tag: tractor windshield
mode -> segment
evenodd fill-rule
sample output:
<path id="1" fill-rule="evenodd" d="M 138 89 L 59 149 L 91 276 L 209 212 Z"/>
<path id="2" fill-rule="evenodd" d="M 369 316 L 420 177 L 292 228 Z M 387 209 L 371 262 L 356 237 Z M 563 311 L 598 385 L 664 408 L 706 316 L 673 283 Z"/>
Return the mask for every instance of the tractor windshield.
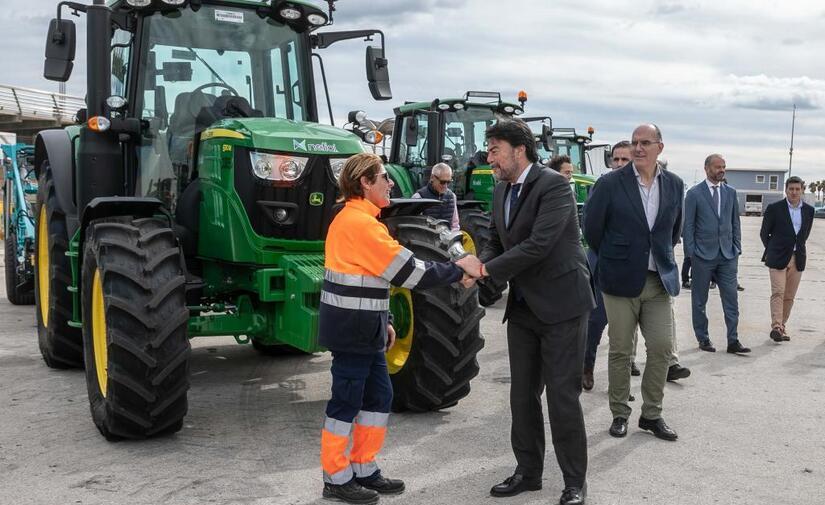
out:
<path id="1" fill-rule="evenodd" d="M 476 166 L 486 163 L 486 150 L 485 129 L 497 121 L 511 116 L 497 112 L 491 108 L 468 105 L 463 109 L 444 112 L 445 124 L 443 145 L 444 149 L 443 155 L 452 157 L 449 162 L 454 167 L 464 167 L 472 160 Z"/>
<path id="2" fill-rule="evenodd" d="M 177 194 L 193 176 L 193 142 L 196 135 L 221 118 L 226 100 L 233 100 L 233 110 L 245 110 L 246 115 L 284 118 L 300 121 L 313 120 L 314 107 L 310 105 L 308 54 L 305 38 L 290 28 L 271 19 L 259 17 L 254 10 L 204 5 L 199 10 L 184 9 L 172 16 L 157 12 L 143 19 L 139 61 L 135 97 L 135 111 L 149 126 L 142 139 L 138 194 L 159 198 L 173 208 Z"/>
<path id="3" fill-rule="evenodd" d="M 584 146 L 571 138 L 567 138 L 553 137 L 552 142 L 554 150 L 553 153 L 547 153 L 543 148 L 539 147 L 539 157 L 542 159 L 549 154 L 548 158 L 557 155 L 566 155 L 570 157 L 572 165 L 576 168 L 578 173 L 586 173 L 585 161 L 583 157 Z"/>

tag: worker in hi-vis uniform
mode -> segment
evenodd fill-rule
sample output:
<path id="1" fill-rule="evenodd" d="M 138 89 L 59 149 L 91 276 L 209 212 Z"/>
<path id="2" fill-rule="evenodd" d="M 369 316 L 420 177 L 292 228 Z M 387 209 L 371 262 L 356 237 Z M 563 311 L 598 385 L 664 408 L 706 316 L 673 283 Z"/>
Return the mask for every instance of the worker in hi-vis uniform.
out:
<path id="1" fill-rule="evenodd" d="M 332 352 L 332 396 L 327 405 L 321 440 L 321 459 L 324 483 L 323 496 L 351 503 L 369 504 L 378 502 L 379 494 L 397 494 L 404 491 L 403 481 L 382 476 L 375 459 L 384 442 L 393 393 L 384 353 L 394 344 L 395 335 L 388 309 L 391 285 L 412 289 L 442 286 L 462 280 L 462 266 L 472 259 L 441 263 L 420 260 L 390 236 L 387 227 L 377 219 L 381 208 L 390 205 L 389 194 L 393 185 L 378 155 L 362 153 L 352 157 L 346 162 L 338 181 L 345 205 L 330 225 L 325 246 L 325 275 L 320 302 L 319 342 Z M 473 281 L 465 276 L 464 285 L 469 286 Z M 351 453 L 345 453 L 352 436 Z"/>

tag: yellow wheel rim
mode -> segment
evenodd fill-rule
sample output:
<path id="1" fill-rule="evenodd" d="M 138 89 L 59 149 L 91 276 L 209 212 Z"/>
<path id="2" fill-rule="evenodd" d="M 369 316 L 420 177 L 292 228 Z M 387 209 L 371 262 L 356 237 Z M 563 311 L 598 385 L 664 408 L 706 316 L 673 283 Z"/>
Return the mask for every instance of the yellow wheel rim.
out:
<path id="1" fill-rule="evenodd" d="M 40 295 L 39 300 L 41 319 L 43 326 L 48 328 L 50 293 L 49 272 L 50 268 L 49 259 L 49 253 L 47 215 L 47 211 L 45 203 L 41 205 L 39 217 L 38 218 L 37 240 L 38 244 L 36 259 L 37 274 L 39 291 Z"/>
<path id="2" fill-rule="evenodd" d="M 466 252 L 473 255 L 477 255 L 476 247 L 474 241 L 470 235 L 465 231 L 461 231 L 462 237 L 462 246 Z"/>
<path id="3" fill-rule="evenodd" d="M 95 269 L 92 288 L 91 313 L 92 331 L 94 358 L 97 377 L 100 391 L 103 397 L 106 397 L 107 391 L 108 377 L 107 368 L 108 364 L 107 341 L 107 329 L 105 315 L 105 310 L 102 285 L 99 270 Z"/>
<path id="4" fill-rule="evenodd" d="M 393 325 L 396 332 L 396 340 L 394 345 L 386 354 L 388 370 L 390 374 L 398 373 L 405 365 L 409 357 L 413 342 L 414 325 L 413 312 L 413 304 L 410 290 L 402 288 L 398 288 L 392 287 L 390 295 L 390 306 L 394 320 Z"/>

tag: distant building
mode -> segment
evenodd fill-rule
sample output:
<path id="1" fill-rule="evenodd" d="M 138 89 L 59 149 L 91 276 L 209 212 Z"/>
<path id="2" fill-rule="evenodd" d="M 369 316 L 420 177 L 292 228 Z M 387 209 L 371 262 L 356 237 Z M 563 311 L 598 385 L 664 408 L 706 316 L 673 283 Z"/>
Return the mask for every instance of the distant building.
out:
<path id="1" fill-rule="evenodd" d="M 727 183 L 737 190 L 739 215 L 761 215 L 767 205 L 784 198 L 784 184 L 787 170 L 781 169 L 735 168 L 726 168 L 726 175 Z"/>

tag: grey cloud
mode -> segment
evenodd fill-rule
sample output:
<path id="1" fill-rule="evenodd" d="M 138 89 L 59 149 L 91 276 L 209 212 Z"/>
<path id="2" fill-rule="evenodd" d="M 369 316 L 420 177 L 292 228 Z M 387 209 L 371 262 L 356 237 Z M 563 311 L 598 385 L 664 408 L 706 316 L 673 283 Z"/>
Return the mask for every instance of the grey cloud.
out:
<path id="1" fill-rule="evenodd" d="M 437 14 L 439 10 L 460 8 L 466 5 L 469 0 L 387 0 L 378 2 L 366 2 L 360 1 L 337 6 L 336 14 L 342 18 L 346 17 L 347 25 L 365 20 L 380 20 L 382 24 L 393 25 L 402 23 L 411 16 L 418 14 Z"/>
<path id="2" fill-rule="evenodd" d="M 782 40 L 782 44 L 788 46 L 794 46 L 801 45 L 805 42 L 803 40 L 795 38 L 786 38 Z"/>
<path id="3" fill-rule="evenodd" d="M 664 16 L 676 14 L 680 13 L 687 10 L 686 6 L 682 4 L 676 3 L 664 3 L 656 6 L 653 11 L 654 15 Z"/>
<path id="4" fill-rule="evenodd" d="M 761 110 L 772 111 L 791 110 L 794 104 L 798 109 L 807 110 L 814 110 L 823 108 L 810 97 L 797 96 L 791 96 L 786 98 L 766 97 L 752 97 L 734 101 L 732 105 L 738 108 Z"/>

